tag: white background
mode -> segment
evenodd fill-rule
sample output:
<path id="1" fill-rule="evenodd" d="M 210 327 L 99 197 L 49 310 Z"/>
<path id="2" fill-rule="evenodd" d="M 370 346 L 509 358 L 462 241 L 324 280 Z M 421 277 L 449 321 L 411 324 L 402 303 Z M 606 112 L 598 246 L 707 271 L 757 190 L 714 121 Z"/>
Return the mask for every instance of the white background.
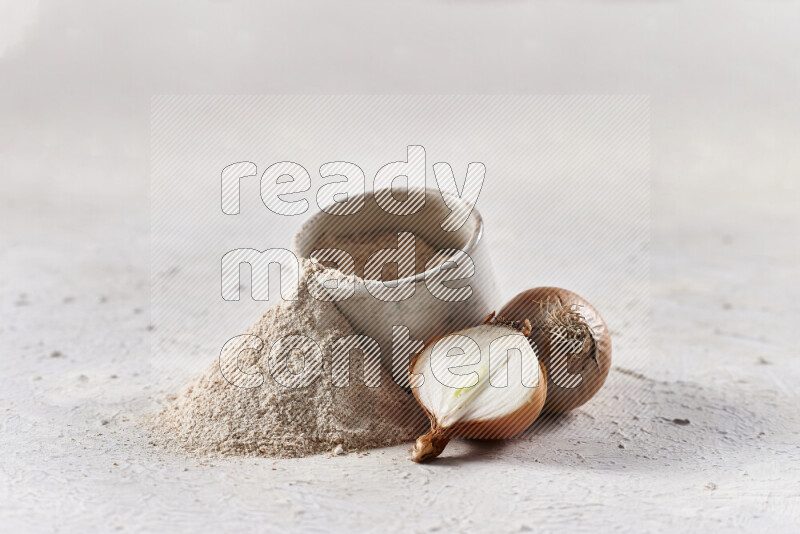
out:
<path id="1" fill-rule="evenodd" d="M 691 530 L 792 532 L 800 518 L 798 380 L 798 229 L 800 161 L 800 8 L 796 2 L 516 1 L 246 3 L 242 2 L 97 2 L 0 2 L 0 354 L 4 368 L 0 378 L 0 524 L 5 531 L 69 531 L 354 530 L 515 530 L 656 531 Z M 165 454 L 150 446 L 136 418 L 156 408 L 164 393 L 150 375 L 149 293 L 149 104 L 152 93 L 418 93 L 643 94 L 651 97 L 651 357 L 646 369 L 616 368 L 597 402 L 520 440 L 497 446 L 455 442 L 439 464 L 413 466 L 401 446 L 358 456 L 296 460 L 192 460 Z M 530 284 L 500 275 L 502 287 L 519 289 Z M 494 241 L 512 241 L 516 235 L 497 231 Z"/>

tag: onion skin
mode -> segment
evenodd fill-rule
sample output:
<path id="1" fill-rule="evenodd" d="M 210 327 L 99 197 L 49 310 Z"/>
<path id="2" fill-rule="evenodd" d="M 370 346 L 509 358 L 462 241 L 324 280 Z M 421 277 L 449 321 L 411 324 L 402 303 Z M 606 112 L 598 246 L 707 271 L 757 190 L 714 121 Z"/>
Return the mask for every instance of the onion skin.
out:
<path id="1" fill-rule="evenodd" d="M 542 411 L 545 404 L 547 392 L 546 367 L 539 361 L 540 377 L 539 386 L 531 389 L 533 393 L 526 402 L 513 412 L 496 419 L 458 423 L 446 428 L 441 427 L 437 421 L 435 416 L 422 402 L 418 395 L 418 388 L 412 388 L 413 395 L 431 421 L 431 431 L 417 439 L 411 453 L 411 459 L 418 463 L 424 463 L 440 455 L 451 439 L 456 436 L 474 439 L 491 440 L 499 440 L 511 438 L 523 432 L 534 422 Z M 413 358 L 410 368 L 410 374 L 414 374 L 418 361 L 424 349 Z M 430 341 L 425 348 L 442 338 L 438 337 Z"/>
<path id="2" fill-rule="evenodd" d="M 555 287 L 539 287 L 519 293 L 496 314 L 500 320 L 519 322 L 529 319 L 534 326 L 529 338 L 533 341 L 539 360 L 548 370 L 547 396 L 543 411 L 550 413 L 566 413 L 584 404 L 596 394 L 604 384 L 610 370 L 612 349 L 610 335 L 606 324 L 595 308 L 587 301 L 578 295 L 568 290 Z M 583 381 L 575 388 L 566 388 L 553 383 L 553 346 L 548 312 L 558 311 L 559 307 L 577 312 L 591 334 L 583 352 L 573 355 L 567 355 L 567 372 L 571 375 L 580 374 Z"/>
<path id="3" fill-rule="evenodd" d="M 432 426 L 431 431 L 417 439 L 414 446 L 411 451 L 412 454 L 411 459 L 415 462 L 420 463 L 424 463 L 437 457 L 441 454 L 453 435 L 453 433 L 438 426 L 432 417 Z"/>

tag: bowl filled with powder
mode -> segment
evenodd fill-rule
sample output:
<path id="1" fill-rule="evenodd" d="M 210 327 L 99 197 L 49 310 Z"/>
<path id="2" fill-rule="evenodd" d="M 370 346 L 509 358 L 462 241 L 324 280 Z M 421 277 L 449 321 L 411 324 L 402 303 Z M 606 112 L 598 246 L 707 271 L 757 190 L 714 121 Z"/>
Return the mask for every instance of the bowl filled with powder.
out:
<path id="1" fill-rule="evenodd" d="M 307 221 L 295 234 L 292 245 L 294 254 L 330 268 L 327 272 L 339 271 L 326 281 L 324 275 L 318 275 L 319 285 L 340 290 L 335 305 L 356 331 L 377 341 L 384 356 L 384 363 L 396 371 L 409 363 L 405 357 L 391 364 L 388 356 L 396 353 L 398 336 L 425 341 L 479 323 L 497 302 L 497 292 L 488 252 L 483 238 L 484 230 L 482 218 L 476 209 L 466 201 L 435 189 L 411 189 L 403 190 L 405 197 L 399 199 L 390 189 L 382 189 L 321 210 Z M 337 285 L 343 273 L 349 277 L 348 291 Z"/>

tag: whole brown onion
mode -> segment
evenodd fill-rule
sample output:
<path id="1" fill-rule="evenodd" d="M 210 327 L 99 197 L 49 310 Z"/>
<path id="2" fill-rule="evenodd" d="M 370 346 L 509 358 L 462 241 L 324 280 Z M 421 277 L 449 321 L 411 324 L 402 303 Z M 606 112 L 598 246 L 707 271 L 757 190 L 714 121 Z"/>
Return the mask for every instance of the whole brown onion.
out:
<path id="1" fill-rule="evenodd" d="M 564 413 L 582 405 L 598 392 L 604 383 L 611 367 L 611 341 L 607 326 L 595 307 L 578 295 L 565 289 L 553 287 L 538 287 L 520 293 L 504 306 L 497 315 L 499 321 L 518 324 L 527 319 L 532 323 L 532 329 L 529 337 L 540 360 L 547 370 L 547 394 L 543 411 L 553 413 Z"/>

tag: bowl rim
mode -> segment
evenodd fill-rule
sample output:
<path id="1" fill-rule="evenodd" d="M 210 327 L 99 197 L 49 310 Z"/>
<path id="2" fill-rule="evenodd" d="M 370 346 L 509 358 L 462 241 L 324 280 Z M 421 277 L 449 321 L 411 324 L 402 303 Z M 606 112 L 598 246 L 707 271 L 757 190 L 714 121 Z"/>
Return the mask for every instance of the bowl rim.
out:
<path id="1" fill-rule="evenodd" d="M 300 254 L 298 242 L 304 234 L 310 232 L 327 216 L 332 216 L 320 207 L 318 212 L 309 217 L 297 230 L 292 239 L 292 249 L 295 254 L 316 263 L 316 260 L 312 259 L 305 254 Z M 476 206 L 473 206 L 468 218 L 474 215 L 476 224 L 476 228 L 469 238 L 465 246 L 449 258 L 457 258 L 461 255 L 465 254 L 471 258 L 470 254 L 482 240 L 484 232 L 484 224 L 483 219 Z M 385 282 L 408 283 L 416 284 L 424 281 L 428 273 L 433 273 L 441 269 L 447 262 L 410 276 Z M 466 203 L 463 199 L 435 188 L 427 187 L 414 187 L 408 188 L 409 195 L 412 191 L 423 192 L 427 200 L 427 194 L 438 193 L 444 198 L 446 196 L 462 204 Z M 361 281 L 364 285 L 377 288 L 386 283 L 381 280 L 367 279 L 354 274 L 354 278 Z M 381 191 L 391 191 L 391 188 L 381 188 L 376 190 L 365 191 L 362 195 L 365 202 Z"/>

